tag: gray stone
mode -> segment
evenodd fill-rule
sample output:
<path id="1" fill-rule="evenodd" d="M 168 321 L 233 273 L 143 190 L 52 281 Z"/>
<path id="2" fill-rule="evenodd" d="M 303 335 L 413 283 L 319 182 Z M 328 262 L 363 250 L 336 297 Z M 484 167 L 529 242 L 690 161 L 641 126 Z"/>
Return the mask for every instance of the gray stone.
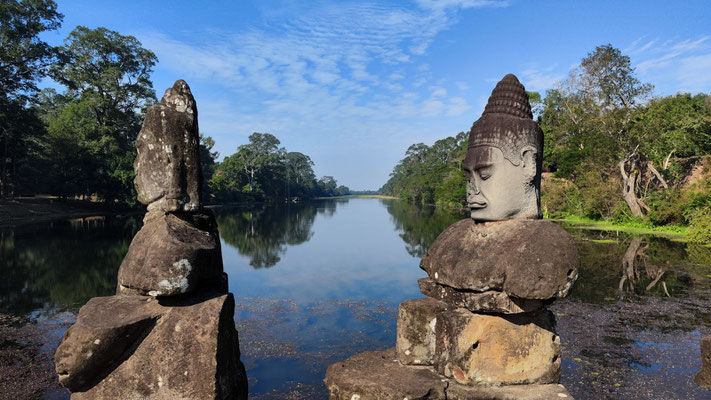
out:
<path id="1" fill-rule="evenodd" d="M 496 86 L 480 119 L 475 122 L 470 132 L 467 155 L 461 164 L 467 175 L 467 204 L 471 211 L 471 217 L 478 221 L 493 221 L 513 219 L 540 219 L 540 189 L 543 146 L 543 132 L 533 119 L 528 96 L 523 86 L 513 74 L 507 74 Z"/>
<path id="2" fill-rule="evenodd" d="M 436 353 L 434 366 L 440 374 L 455 379 L 458 383 L 468 385 L 506 385 L 559 383 L 561 360 L 560 339 L 555 332 L 555 320 L 553 314 L 547 311 L 508 315 L 495 315 L 479 314 L 460 308 L 439 313 L 436 325 Z"/>
<path id="3" fill-rule="evenodd" d="M 553 384 L 541 385 L 537 384 L 512 386 L 464 386 L 441 376 L 430 366 L 409 366 L 400 364 L 395 357 L 395 348 L 386 350 L 365 352 L 354 356 L 342 362 L 335 363 L 328 367 L 324 381 L 330 393 L 330 400 L 401 400 L 405 399 L 438 400 L 557 400 L 569 400 L 573 398 L 562 385 Z"/>
<path id="4" fill-rule="evenodd" d="M 702 366 L 702 370 L 695 375 L 694 380 L 699 386 L 706 388 L 711 389 L 711 334 L 702 338 L 700 346 L 701 350 Z"/>
<path id="5" fill-rule="evenodd" d="M 400 304 L 398 311 L 396 347 L 398 360 L 403 364 L 416 365 L 432 365 L 434 360 L 435 344 L 435 326 L 438 313 L 446 309 L 446 304 L 430 298 L 409 299 Z"/>
<path id="6" fill-rule="evenodd" d="M 219 285 L 223 270 L 219 237 L 214 217 L 211 213 L 206 212 L 202 214 L 165 214 L 149 219 L 134 238 L 118 272 L 118 293 L 158 296 L 176 295 L 192 292 L 200 286 Z"/>
<path id="7" fill-rule="evenodd" d="M 92 386 L 103 377 L 102 372 L 123 361 L 123 357 L 152 330 L 163 311 L 157 301 L 151 297 L 127 296 L 114 296 L 110 297 L 94 297 L 80 309 L 75 323 L 65 332 L 63 340 L 55 354 L 55 362 L 60 384 L 72 391 L 79 391 Z"/>
<path id="8" fill-rule="evenodd" d="M 544 300 L 566 297 L 578 275 L 579 259 L 577 247 L 573 239 L 564 229 L 547 220 L 513 220 L 484 223 L 476 223 L 470 219 L 464 219 L 449 226 L 433 243 L 421 261 L 420 267 L 437 283 L 461 290 L 484 292 L 492 290 L 505 292 L 511 297 L 522 299 Z"/>
<path id="9" fill-rule="evenodd" d="M 425 295 L 445 303 L 456 308 L 460 307 L 475 312 L 514 314 L 518 313 L 534 311 L 542 308 L 544 303 L 540 300 L 519 299 L 514 297 L 510 297 L 506 292 L 490 290 L 482 292 L 466 291 L 458 290 L 448 286 L 438 284 L 430 278 L 423 278 L 418 280 L 418 284 L 421 292 Z"/>
<path id="10" fill-rule="evenodd" d="M 247 399 L 247 385 L 244 367 L 239 360 L 238 338 L 234 322 L 234 301 L 232 295 L 213 292 L 189 297 L 159 299 L 135 296 L 118 296 L 92 299 L 80 312 L 76 323 L 67 333 L 55 357 L 60 381 L 73 391 L 72 400 L 96 399 Z M 129 321 L 139 319 L 149 315 L 153 322 L 139 334 L 123 339 L 121 333 Z M 111 344 L 120 345 L 121 349 L 112 349 L 101 341 L 112 338 Z M 86 360 L 95 357 L 102 360 L 91 364 L 95 371 L 89 371 L 89 364 Z M 84 378 L 76 377 L 78 373 L 84 374 Z M 139 310 L 131 313 L 132 306 Z M 82 381 L 81 386 L 73 384 Z"/>
<path id="11" fill-rule="evenodd" d="M 134 163 L 136 174 L 135 183 L 139 201 L 148 206 L 148 212 L 159 211 L 165 212 L 184 211 L 195 211 L 202 207 L 202 175 L 199 154 L 199 137 L 197 107 L 189 87 L 185 81 L 179 80 L 174 83 L 173 87 L 167 90 L 160 103 L 149 108 L 146 115 L 143 126 L 137 138 L 137 156 Z"/>

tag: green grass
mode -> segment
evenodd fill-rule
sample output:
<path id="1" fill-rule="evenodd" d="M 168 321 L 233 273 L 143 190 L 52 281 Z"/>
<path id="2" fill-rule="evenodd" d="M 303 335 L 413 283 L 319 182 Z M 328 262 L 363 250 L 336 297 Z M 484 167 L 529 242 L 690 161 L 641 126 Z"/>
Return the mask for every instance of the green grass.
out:
<path id="1" fill-rule="evenodd" d="M 597 243 L 604 243 L 602 244 L 609 243 L 618 243 L 618 241 L 613 239 L 595 239 L 597 240 L 592 240 L 592 242 Z"/>
<path id="2" fill-rule="evenodd" d="M 688 227 L 680 226 L 654 226 L 650 224 L 639 221 L 635 221 L 617 222 L 601 220 L 593 220 L 576 216 L 568 216 L 562 219 L 552 219 L 552 221 L 563 222 L 578 226 L 587 229 L 593 229 L 609 231 L 620 231 L 634 233 L 655 235 L 668 237 L 677 240 L 684 240 L 688 233 Z"/>

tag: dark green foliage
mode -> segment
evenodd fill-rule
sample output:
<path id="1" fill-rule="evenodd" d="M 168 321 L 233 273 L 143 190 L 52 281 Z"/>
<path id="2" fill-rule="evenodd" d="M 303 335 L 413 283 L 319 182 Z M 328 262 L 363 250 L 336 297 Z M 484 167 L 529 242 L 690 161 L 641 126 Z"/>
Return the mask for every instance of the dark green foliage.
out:
<path id="1" fill-rule="evenodd" d="M 37 84 L 40 79 L 46 76 L 50 65 L 56 60 L 54 49 L 39 38 L 40 33 L 60 28 L 63 15 L 57 12 L 57 4 L 50 0 L 25 0 L 21 1 L 3 0 L 0 3 L 0 197 L 12 197 L 17 193 L 23 193 L 36 184 L 40 176 L 38 156 L 41 149 L 40 145 L 45 132 L 44 127 L 37 117 L 37 113 L 28 108 L 28 102 L 32 100 L 38 91 Z"/>
<path id="2" fill-rule="evenodd" d="M 309 156 L 296 152 L 288 152 L 283 147 L 279 147 L 280 142 L 273 134 L 256 132 L 249 136 L 249 143 L 239 146 L 236 153 L 225 158 L 216 168 L 209 182 L 209 189 L 214 196 L 214 200 L 222 202 L 249 201 L 258 201 L 284 199 L 295 200 L 320 196 L 325 197 L 338 196 L 350 194 L 350 190 L 344 186 L 338 186 L 336 180 L 331 176 L 325 176 L 317 181 L 313 169 L 313 163 Z"/>
<path id="3" fill-rule="evenodd" d="M 449 137 L 436 141 L 431 147 L 421 143 L 410 146 L 406 153 L 406 157 L 396 165 L 387 182 L 380 190 L 381 194 L 399 197 L 415 203 L 426 204 L 443 204 L 462 207 L 465 203 L 465 179 L 464 172 L 460 167 L 460 163 L 466 153 L 468 134 L 461 131 L 456 137 Z"/>

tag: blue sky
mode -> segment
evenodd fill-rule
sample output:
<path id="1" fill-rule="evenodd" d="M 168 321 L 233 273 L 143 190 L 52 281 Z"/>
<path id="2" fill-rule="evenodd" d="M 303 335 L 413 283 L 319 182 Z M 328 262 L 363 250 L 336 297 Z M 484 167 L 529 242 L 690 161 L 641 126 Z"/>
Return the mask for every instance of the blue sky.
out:
<path id="1" fill-rule="evenodd" d="M 313 159 L 317 176 L 331 175 L 352 189 L 378 189 L 388 178 L 389 173 L 411 143 L 429 143 L 467 129 L 478 118 L 495 83 L 507 73 L 515 73 L 528 90 L 544 92 L 561 80 L 596 46 L 610 43 L 629 55 L 641 81 L 654 83 L 656 96 L 682 92 L 711 92 L 711 1 L 572 1 L 498 0 L 322 1 L 264 0 L 246 1 L 109 1 L 58 0 L 59 11 L 66 15 L 61 31 L 45 34 L 44 39 L 58 45 L 76 25 L 101 26 L 138 38 L 144 46 L 155 52 L 159 60 L 152 76 L 158 98 L 178 78 L 187 80 L 198 103 L 201 132 L 213 137 L 221 157 L 234 153 L 253 131 L 273 133 L 289 151 L 303 152 Z"/>

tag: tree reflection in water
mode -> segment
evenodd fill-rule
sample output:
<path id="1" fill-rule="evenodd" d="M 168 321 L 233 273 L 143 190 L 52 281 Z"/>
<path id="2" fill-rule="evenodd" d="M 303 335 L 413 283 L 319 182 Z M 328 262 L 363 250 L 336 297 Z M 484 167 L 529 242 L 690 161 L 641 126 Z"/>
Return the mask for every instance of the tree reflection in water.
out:
<path id="1" fill-rule="evenodd" d="M 264 205 L 254 206 L 249 209 L 241 208 L 224 208 L 217 211 L 216 216 L 221 237 L 225 243 L 236 248 L 240 254 L 250 258 L 250 265 L 256 269 L 273 267 L 279 262 L 289 246 L 300 245 L 310 240 L 313 234 L 312 227 L 317 214 L 329 217 L 334 215 L 338 204 L 347 203 L 347 200 L 337 201 L 330 201 L 281 205 Z"/>
<path id="2" fill-rule="evenodd" d="M 424 256 L 430 245 L 444 229 L 453 223 L 468 216 L 466 212 L 462 210 L 447 209 L 440 207 L 424 206 L 408 203 L 404 201 L 380 200 L 384 205 L 391 216 L 396 229 L 404 242 L 408 253 L 413 257 L 420 258 Z"/>
<path id="3" fill-rule="evenodd" d="M 77 309 L 92 297 L 110 295 L 114 293 L 116 285 L 116 273 L 134 235 L 140 227 L 140 217 L 120 218 L 90 217 L 0 229 L 0 313 L 24 314 L 40 309 L 50 312 L 66 309 Z"/>

